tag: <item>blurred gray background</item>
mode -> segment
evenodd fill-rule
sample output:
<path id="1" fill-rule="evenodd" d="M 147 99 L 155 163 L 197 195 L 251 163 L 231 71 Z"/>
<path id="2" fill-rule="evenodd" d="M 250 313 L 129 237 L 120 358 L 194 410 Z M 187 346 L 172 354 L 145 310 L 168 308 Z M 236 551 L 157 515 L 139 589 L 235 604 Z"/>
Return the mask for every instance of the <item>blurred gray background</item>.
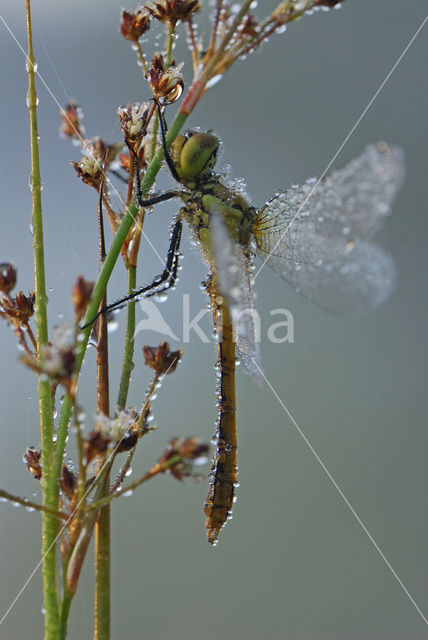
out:
<path id="1" fill-rule="evenodd" d="M 267 386 L 260 390 L 242 371 L 238 377 L 238 414 L 240 485 L 233 521 L 224 529 L 217 549 L 210 548 L 204 536 L 202 506 L 208 483 L 180 483 L 169 477 L 159 477 L 113 506 L 112 637 L 195 640 L 201 638 L 339 640 L 426 638 L 427 626 Z M 266 267 L 256 282 L 264 339 L 272 308 L 287 307 L 295 317 L 295 344 L 274 345 L 264 340 L 262 354 L 266 376 L 325 464 L 422 611 L 428 615 L 427 531 L 427 321 L 426 280 L 428 91 L 426 86 L 427 30 L 425 26 L 335 162 L 336 168 L 359 153 L 369 141 L 385 140 L 400 144 L 406 151 L 408 176 L 382 238 L 395 255 L 399 270 L 399 287 L 389 301 L 372 316 L 357 320 L 332 318 L 297 295 Z M 348 0 L 341 9 L 306 17 L 232 69 L 201 101 L 188 125 L 214 129 L 224 140 L 223 162 L 231 164 L 234 176 L 245 178 L 254 204 L 261 205 L 278 189 L 322 172 L 425 17 L 426 3 L 397 0 Z M 33 5 L 35 49 L 40 72 L 61 105 L 74 97 L 84 109 L 87 134 L 118 141 L 117 105 L 150 97 L 130 48 L 118 33 L 120 1 L 39 2 Z M 93 278 L 97 269 L 96 194 L 77 180 L 68 161 L 79 159 L 79 151 L 58 138 L 58 107 L 38 81 L 50 327 L 71 319 L 70 289 L 77 273 Z M 19 287 L 27 291 L 33 287 L 32 240 L 30 232 L 29 155 L 25 57 L 0 22 L 0 58 L 1 214 L 0 261 L 13 260 L 19 270 Z M 215 347 L 193 338 L 186 348 L 178 373 L 166 379 L 153 408 L 159 431 L 147 438 L 134 461 L 134 478 L 149 468 L 173 435 L 194 434 L 208 441 L 214 431 Z M 1 323 L 1 407 L 0 487 L 39 500 L 39 487 L 20 461 L 26 446 L 39 444 L 35 377 L 19 364 L 15 336 Z M 2 503 L 0 571 L 1 614 L 10 604 L 40 559 L 40 516 Z M 192 316 L 206 305 L 199 286 L 206 270 L 186 239 L 182 274 L 177 290 L 160 309 L 178 337 L 182 331 L 182 293 L 190 294 Z M 0 636 L 8 640 L 42 637 L 40 570 L 32 579 L 0 628 Z M 92 638 L 92 561 L 90 556 L 71 612 L 70 639 Z M 168 227 L 176 205 L 159 205 L 144 227 L 160 256 L 166 253 Z M 95 405 L 94 352 L 88 353 L 78 395 L 90 429 Z M 25 49 L 24 2 L 2 0 L 0 12 Z M 138 349 L 129 403 L 139 407 L 149 380 Z M 116 395 L 125 314 L 120 315 L 120 329 L 111 335 L 112 397 Z M 139 281 L 143 284 L 161 269 L 158 259 L 146 242 L 142 243 Z M 125 271 L 120 261 L 108 293 L 112 300 L 126 290 Z M 175 51 L 177 61 L 186 60 L 185 72 L 190 78 L 190 59 L 182 38 Z M 139 335 L 139 343 L 157 344 L 162 336 L 149 332 Z M 261 17 L 278 3 L 261 1 L 256 12 Z M 158 186 L 172 184 L 165 170 Z M 211 332 L 209 318 L 200 326 Z M 153 49 L 152 39 L 146 47 L 149 56 Z"/>

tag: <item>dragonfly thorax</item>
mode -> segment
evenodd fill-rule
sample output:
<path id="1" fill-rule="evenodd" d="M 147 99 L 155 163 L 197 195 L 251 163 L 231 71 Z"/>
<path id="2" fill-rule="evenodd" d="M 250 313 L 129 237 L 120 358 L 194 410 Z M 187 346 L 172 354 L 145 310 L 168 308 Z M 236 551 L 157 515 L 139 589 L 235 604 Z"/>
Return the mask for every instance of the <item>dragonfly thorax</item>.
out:
<path id="1" fill-rule="evenodd" d="M 191 227 L 197 239 L 205 251 L 211 254 L 212 250 L 212 245 L 210 227 L 213 216 L 220 216 L 234 242 L 245 246 L 249 244 L 256 211 L 241 194 L 223 184 L 217 176 L 210 176 L 209 180 L 199 183 L 195 190 L 184 192 L 181 196 L 185 203 L 181 213 Z"/>

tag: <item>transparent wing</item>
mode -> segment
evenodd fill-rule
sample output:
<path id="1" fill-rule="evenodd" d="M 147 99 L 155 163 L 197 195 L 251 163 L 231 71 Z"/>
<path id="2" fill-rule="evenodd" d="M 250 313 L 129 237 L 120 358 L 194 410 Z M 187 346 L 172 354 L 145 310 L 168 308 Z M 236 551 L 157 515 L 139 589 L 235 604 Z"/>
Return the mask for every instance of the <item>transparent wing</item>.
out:
<path id="1" fill-rule="evenodd" d="M 394 199 L 404 180 L 404 155 L 401 149 L 382 143 L 367 146 L 361 155 L 317 184 L 315 178 L 290 189 L 272 199 L 257 215 L 253 229 L 259 254 L 263 260 L 297 290 L 320 306 L 334 313 L 358 315 L 370 312 L 385 301 L 394 287 L 395 269 L 391 257 L 379 246 L 371 241 L 390 211 Z"/>
<path id="2" fill-rule="evenodd" d="M 245 255 L 241 245 L 234 242 L 227 229 L 219 212 L 213 212 L 211 217 L 210 224 L 214 258 L 217 272 L 217 281 L 220 293 L 226 300 L 230 309 L 235 337 L 236 348 L 241 362 L 247 371 L 259 385 L 263 385 L 263 379 L 259 346 L 260 340 L 260 333 L 259 318 L 254 306 L 254 298 L 250 283 L 250 258 Z"/>

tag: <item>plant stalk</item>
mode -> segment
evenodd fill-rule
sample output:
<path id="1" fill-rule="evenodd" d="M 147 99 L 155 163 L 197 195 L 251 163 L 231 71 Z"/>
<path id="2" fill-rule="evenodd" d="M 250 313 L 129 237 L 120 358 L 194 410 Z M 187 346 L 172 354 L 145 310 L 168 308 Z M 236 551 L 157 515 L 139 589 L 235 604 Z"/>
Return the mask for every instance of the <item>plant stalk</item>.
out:
<path id="1" fill-rule="evenodd" d="M 119 409 L 124 409 L 126 404 L 129 388 L 131 374 L 133 367 L 134 344 L 135 324 L 136 313 L 135 310 L 135 301 L 130 301 L 127 305 L 127 323 L 121 377 L 117 404 Z M 128 265 L 128 294 L 132 293 L 136 288 L 136 268 L 132 265 Z"/>
<path id="2" fill-rule="evenodd" d="M 32 207 L 33 242 L 36 304 L 35 319 L 37 334 L 37 352 L 38 364 L 42 365 L 41 346 L 48 343 L 47 305 L 48 299 L 46 293 L 44 251 L 43 223 L 37 117 L 37 96 L 35 84 L 35 62 L 32 38 L 31 9 L 30 0 L 26 0 L 28 55 L 27 60 L 29 87 L 28 92 L 28 103 L 30 115 Z M 59 629 L 57 585 L 56 541 L 58 530 L 58 522 L 56 517 L 45 510 L 42 517 L 43 595 L 45 612 L 45 640 L 57 640 Z M 43 504 L 46 509 L 57 511 L 58 502 L 58 482 L 59 472 L 55 473 L 51 458 L 53 447 L 53 424 L 52 401 L 49 381 L 39 376 L 38 387 L 43 475 L 41 481 Z"/>
<path id="3" fill-rule="evenodd" d="M 95 591 L 94 614 L 94 640 L 109 640 L 110 636 L 110 565 L 111 561 L 110 546 L 110 505 L 107 505 L 100 510 L 95 526 Z M 98 319 L 97 364 L 97 412 L 109 417 L 109 369 L 107 315 L 102 313 Z M 105 259 L 105 244 L 102 205 L 103 183 L 100 188 L 100 194 L 98 210 L 100 249 L 100 271 Z M 108 471 L 102 484 L 104 496 L 109 493 L 110 475 Z M 107 303 L 107 288 L 101 301 L 104 307 Z M 99 463 L 99 472 L 102 468 L 105 460 L 103 456 Z"/>

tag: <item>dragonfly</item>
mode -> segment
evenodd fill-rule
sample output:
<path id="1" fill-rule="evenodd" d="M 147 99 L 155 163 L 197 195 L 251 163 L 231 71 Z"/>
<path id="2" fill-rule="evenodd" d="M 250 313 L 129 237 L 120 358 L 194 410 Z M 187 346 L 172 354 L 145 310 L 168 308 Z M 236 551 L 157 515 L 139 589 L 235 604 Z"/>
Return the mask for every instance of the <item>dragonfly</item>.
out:
<path id="1" fill-rule="evenodd" d="M 235 380 L 235 368 L 237 357 L 258 384 L 264 381 L 254 319 L 253 275 L 256 255 L 297 291 L 317 305 L 334 314 L 364 315 L 374 310 L 386 300 L 393 290 L 396 276 L 393 258 L 374 239 L 388 214 L 404 179 L 404 154 L 400 148 L 383 143 L 371 144 L 355 159 L 321 180 L 311 179 L 277 194 L 259 210 L 251 204 L 239 181 L 229 183 L 215 168 L 220 142 L 213 132 L 188 131 L 175 139 L 170 151 L 165 147 L 166 124 L 161 116 L 160 123 L 165 159 L 173 176 L 182 188 L 143 200 L 137 179 L 137 196 L 140 206 L 150 206 L 171 198 L 179 199 L 182 205 L 174 219 L 164 271 L 150 284 L 101 309 L 99 313 L 114 309 L 133 299 L 160 294 L 176 284 L 183 222 L 187 224 L 210 272 L 204 286 L 210 298 L 217 338 L 217 417 L 215 439 L 216 447 L 211 467 L 209 492 L 204 504 L 205 526 L 209 542 L 216 546 L 220 531 L 231 517 L 238 477 Z"/>

